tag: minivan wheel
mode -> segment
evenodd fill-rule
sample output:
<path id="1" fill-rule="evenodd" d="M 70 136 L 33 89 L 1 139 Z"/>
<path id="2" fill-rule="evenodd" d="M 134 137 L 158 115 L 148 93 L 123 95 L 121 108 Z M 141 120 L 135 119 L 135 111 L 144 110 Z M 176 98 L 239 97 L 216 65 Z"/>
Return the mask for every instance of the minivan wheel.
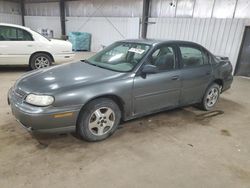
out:
<path id="1" fill-rule="evenodd" d="M 120 110 L 118 106 L 113 100 L 105 98 L 102 98 L 89 102 L 79 115 L 78 121 L 77 124 L 77 132 L 79 136 L 83 139 L 87 141 L 100 141 L 105 139 L 112 135 L 115 131 L 116 130 L 121 118 L 121 114 Z"/>
<path id="2" fill-rule="evenodd" d="M 207 89 L 202 101 L 201 105 L 202 109 L 208 111 L 213 109 L 213 108 L 216 104 L 219 98 L 220 94 L 220 86 L 217 84 L 216 83 L 212 84 L 212 85 L 207 88 L 209 89 Z"/>
<path id="3" fill-rule="evenodd" d="M 51 66 L 52 62 L 52 60 L 50 56 L 44 53 L 38 53 L 34 55 L 33 55 L 30 61 L 30 67 L 32 70 L 37 69 L 39 69 Z"/>

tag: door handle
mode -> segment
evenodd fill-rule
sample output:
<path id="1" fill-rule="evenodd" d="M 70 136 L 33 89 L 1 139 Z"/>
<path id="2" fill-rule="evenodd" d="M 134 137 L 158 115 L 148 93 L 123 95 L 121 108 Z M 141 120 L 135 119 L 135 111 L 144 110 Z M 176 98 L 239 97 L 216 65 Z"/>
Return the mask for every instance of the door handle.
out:
<path id="1" fill-rule="evenodd" d="M 174 76 L 170 79 L 175 80 L 179 80 L 179 76 Z"/>

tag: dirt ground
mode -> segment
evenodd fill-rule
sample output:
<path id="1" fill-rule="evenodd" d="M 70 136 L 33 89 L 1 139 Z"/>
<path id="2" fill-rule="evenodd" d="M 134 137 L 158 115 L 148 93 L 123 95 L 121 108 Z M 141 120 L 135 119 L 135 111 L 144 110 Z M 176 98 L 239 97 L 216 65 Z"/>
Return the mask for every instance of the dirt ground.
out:
<path id="1" fill-rule="evenodd" d="M 215 110 L 211 112 L 200 111 L 194 107 L 188 107 L 164 112 L 123 123 L 114 135 L 107 140 L 96 143 L 87 143 L 76 138 L 73 134 L 53 135 L 43 135 L 35 136 L 28 133 L 20 127 L 12 115 L 6 99 L 8 90 L 19 76 L 28 70 L 24 67 L 18 68 L 0 67 L 0 188 L 6 188 L 63 187 L 67 188 L 72 187 L 106 187 L 110 188 L 147 187 L 214 188 L 246 188 L 250 186 L 250 79 L 236 77 L 230 90 L 223 94 Z M 80 52 L 76 58 L 83 57 Z"/>

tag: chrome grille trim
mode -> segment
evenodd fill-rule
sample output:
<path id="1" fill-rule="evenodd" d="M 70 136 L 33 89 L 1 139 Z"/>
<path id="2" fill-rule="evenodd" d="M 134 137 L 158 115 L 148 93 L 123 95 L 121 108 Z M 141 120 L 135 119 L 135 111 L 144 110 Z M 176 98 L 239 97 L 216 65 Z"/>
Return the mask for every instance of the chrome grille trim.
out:
<path id="1" fill-rule="evenodd" d="M 18 98 L 20 99 L 24 99 L 26 97 L 26 93 L 18 88 L 17 88 L 13 90 L 14 95 Z"/>

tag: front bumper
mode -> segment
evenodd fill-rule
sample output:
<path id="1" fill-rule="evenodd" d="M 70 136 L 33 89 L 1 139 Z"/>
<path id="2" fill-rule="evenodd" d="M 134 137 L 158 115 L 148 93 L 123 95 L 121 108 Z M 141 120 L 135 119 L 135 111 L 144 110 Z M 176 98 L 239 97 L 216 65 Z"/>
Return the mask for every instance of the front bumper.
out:
<path id="1" fill-rule="evenodd" d="M 53 107 L 38 107 L 27 104 L 24 102 L 24 98 L 17 95 L 15 91 L 11 87 L 8 94 L 8 104 L 10 105 L 12 112 L 18 122 L 27 130 L 32 132 L 43 133 L 51 133 L 68 132 L 75 131 L 76 123 L 78 115 L 80 110 L 80 106 L 75 106 L 59 108 Z"/>

